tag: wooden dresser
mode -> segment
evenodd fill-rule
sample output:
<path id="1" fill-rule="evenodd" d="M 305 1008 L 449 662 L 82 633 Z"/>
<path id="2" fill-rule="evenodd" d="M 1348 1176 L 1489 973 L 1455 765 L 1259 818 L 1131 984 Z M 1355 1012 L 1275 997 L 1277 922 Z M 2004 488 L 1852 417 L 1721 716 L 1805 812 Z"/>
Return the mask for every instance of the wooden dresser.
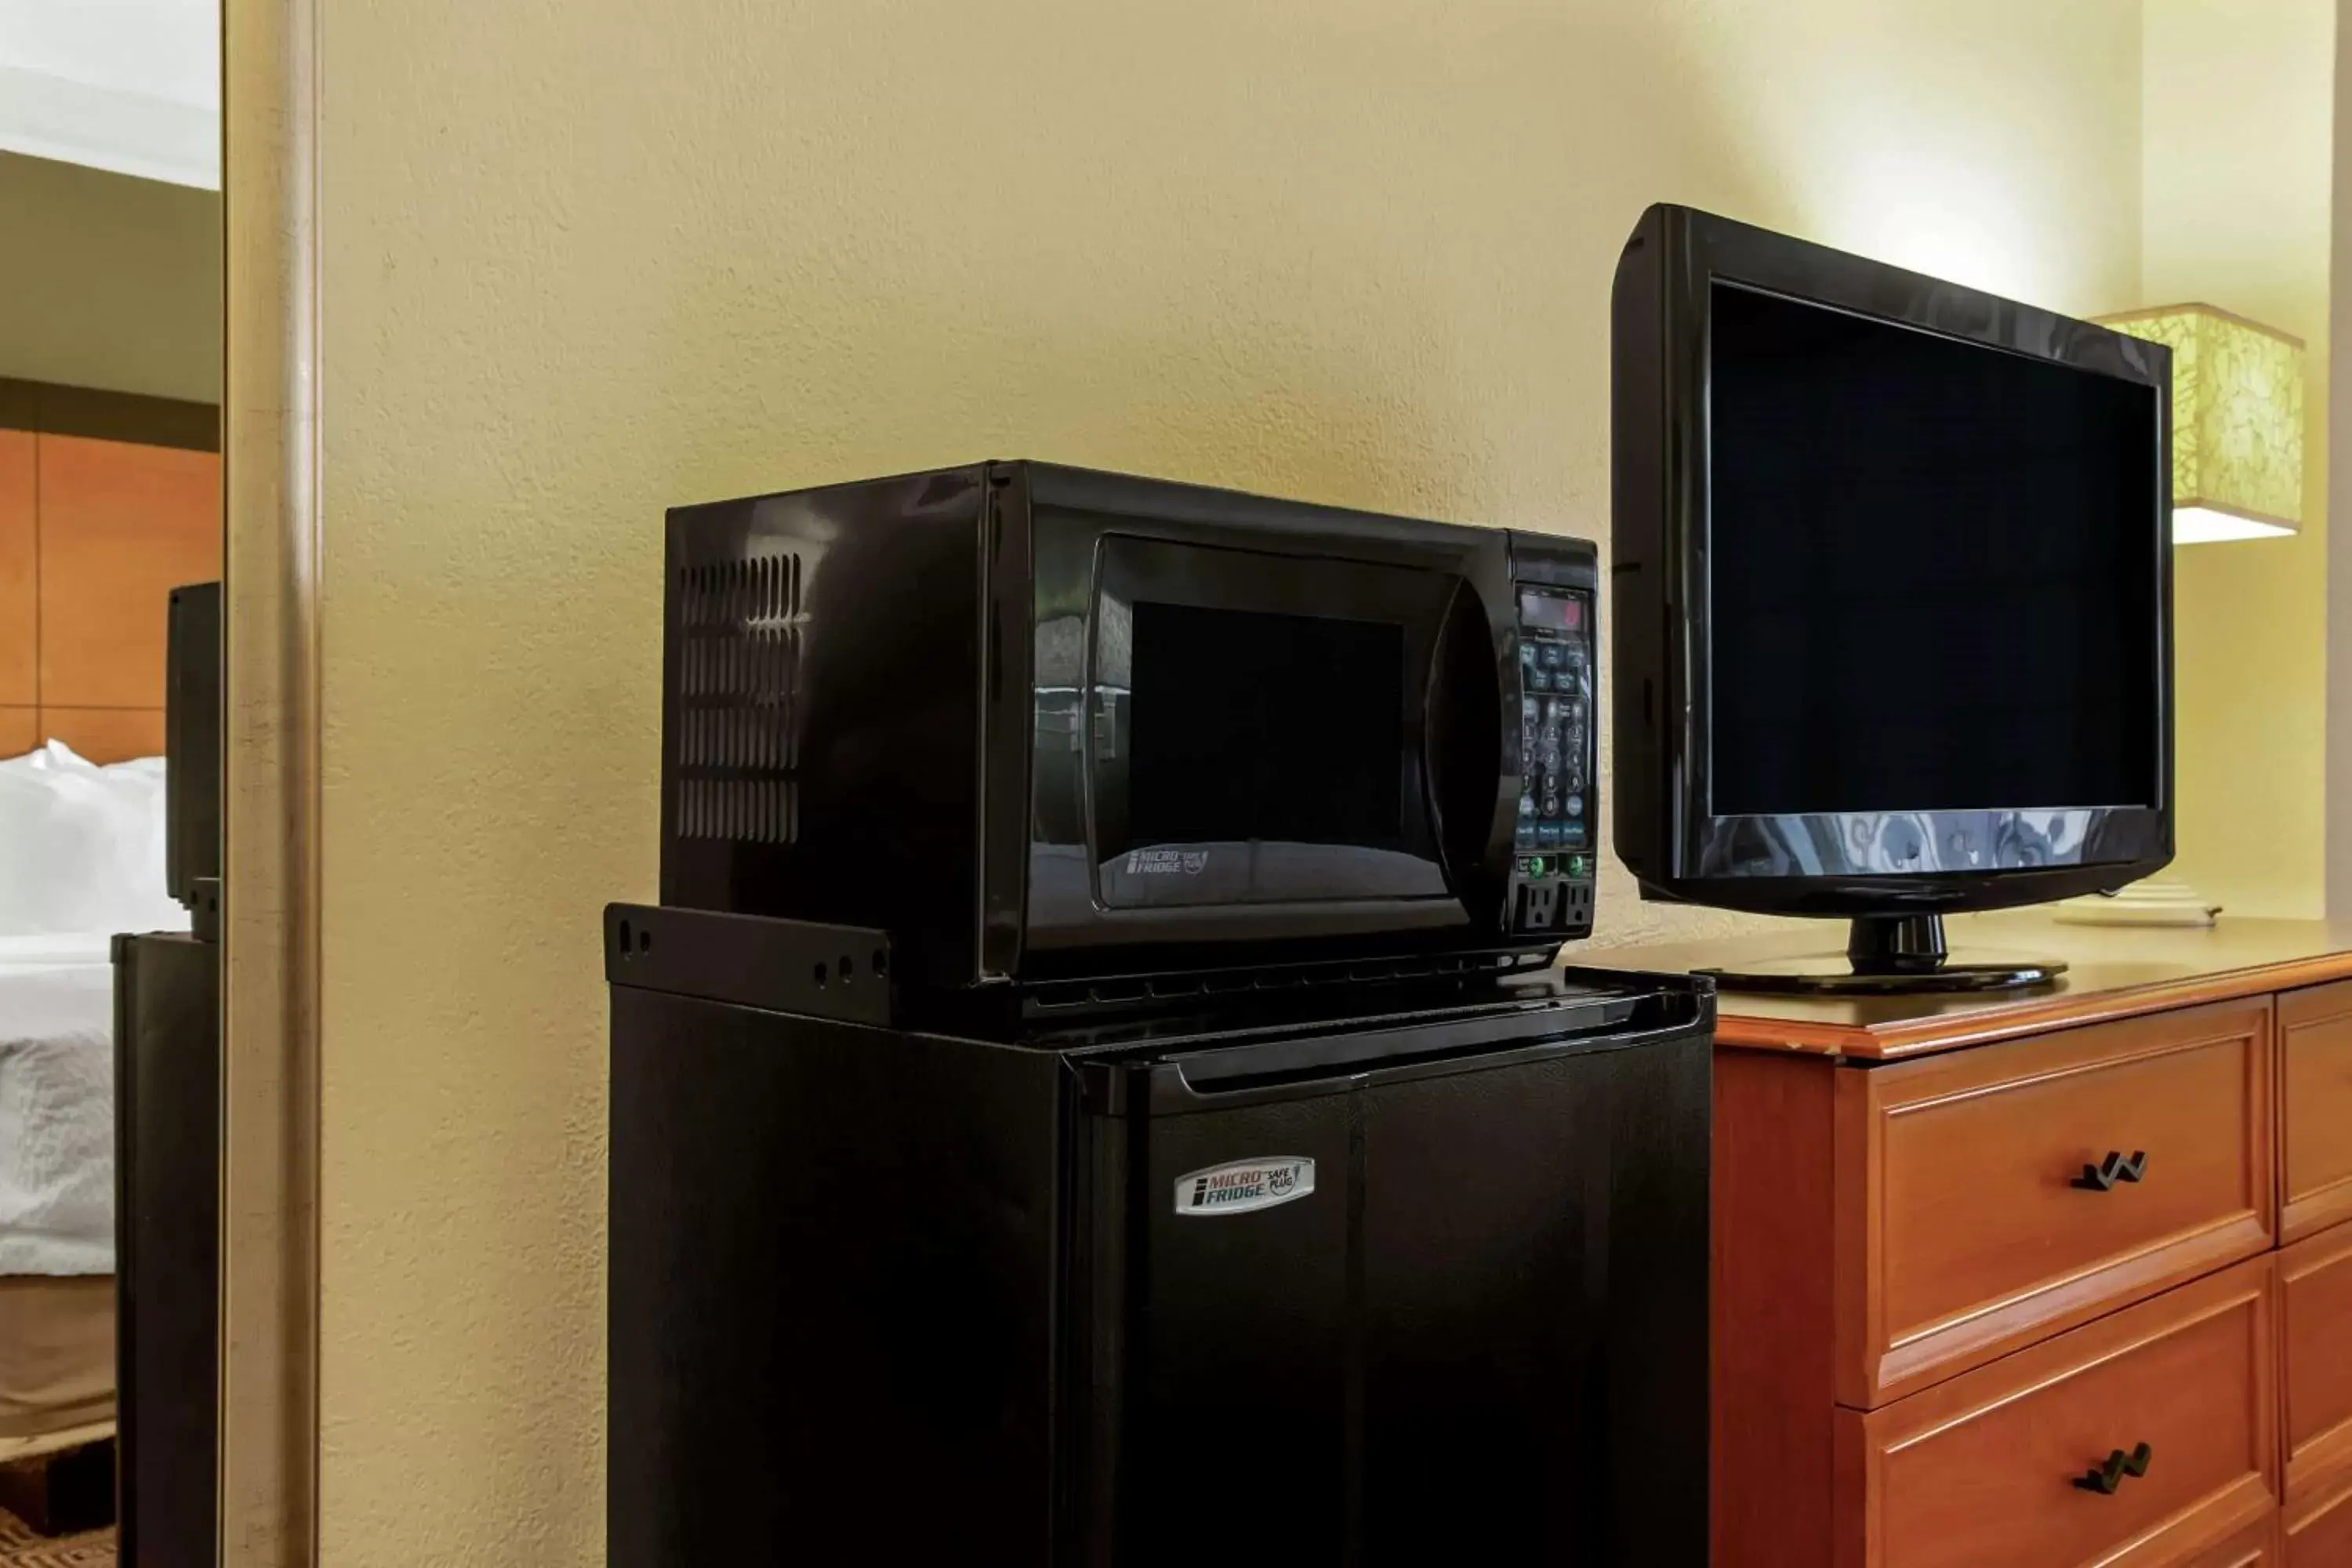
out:
<path id="1" fill-rule="evenodd" d="M 1720 1568 L 2352 1567 L 2352 924 L 2226 920 L 2215 931 L 2133 931 L 2003 917 L 1954 922 L 1955 947 L 2060 957 L 2074 967 L 2057 988 L 1999 997 L 1822 1001 L 1724 994 L 1717 1055 L 1714 1186 L 1714 1563 Z M 1644 968 L 1705 967 L 1836 944 L 1830 937 L 1609 953 Z"/>

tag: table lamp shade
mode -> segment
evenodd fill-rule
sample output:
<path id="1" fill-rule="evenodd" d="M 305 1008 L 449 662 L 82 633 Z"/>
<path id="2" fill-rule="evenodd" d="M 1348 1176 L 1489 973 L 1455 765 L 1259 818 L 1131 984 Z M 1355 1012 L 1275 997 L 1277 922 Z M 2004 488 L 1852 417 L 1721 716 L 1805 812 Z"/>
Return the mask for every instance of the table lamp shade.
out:
<path id="1" fill-rule="evenodd" d="M 2304 347 L 2298 339 L 2208 305 L 2190 303 L 2103 317 L 2102 323 L 2172 350 L 2174 424 L 2172 492 L 2176 544 L 2294 533 L 2303 510 Z"/>

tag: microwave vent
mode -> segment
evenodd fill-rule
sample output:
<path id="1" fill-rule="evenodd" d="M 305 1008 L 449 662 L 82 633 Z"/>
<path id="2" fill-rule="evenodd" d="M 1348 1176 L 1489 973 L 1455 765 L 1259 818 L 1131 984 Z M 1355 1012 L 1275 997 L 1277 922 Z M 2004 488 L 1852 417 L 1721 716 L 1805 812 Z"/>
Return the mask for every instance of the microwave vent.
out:
<path id="1" fill-rule="evenodd" d="M 677 637 L 671 744 L 675 752 L 673 821 L 682 837 L 775 845 L 793 844 L 799 834 L 800 674 L 803 624 L 802 569 L 798 554 L 787 552 L 679 567 L 675 590 Z"/>

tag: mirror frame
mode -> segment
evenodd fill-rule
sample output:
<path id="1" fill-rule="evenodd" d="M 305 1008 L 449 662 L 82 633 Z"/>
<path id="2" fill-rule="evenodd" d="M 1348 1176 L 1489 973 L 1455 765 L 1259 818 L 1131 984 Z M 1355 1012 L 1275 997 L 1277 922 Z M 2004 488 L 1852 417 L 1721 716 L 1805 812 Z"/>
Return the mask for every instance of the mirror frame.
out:
<path id="1" fill-rule="evenodd" d="M 320 750 L 319 639 L 318 0 L 222 0 L 222 96 L 226 361 L 222 400 L 225 542 L 224 921 L 220 1371 L 218 1391 L 220 1562 L 227 1568 L 310 1568 L 318 1562 Z"/>

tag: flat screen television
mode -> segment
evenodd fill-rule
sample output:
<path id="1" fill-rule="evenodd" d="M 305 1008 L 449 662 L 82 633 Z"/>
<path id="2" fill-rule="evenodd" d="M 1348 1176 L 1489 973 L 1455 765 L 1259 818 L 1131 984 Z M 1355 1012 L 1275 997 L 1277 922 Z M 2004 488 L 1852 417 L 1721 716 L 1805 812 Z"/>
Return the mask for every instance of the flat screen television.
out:
<path id="1" fill-rule="evenodd" d="M 2046 980 L 2053 965 L 1950 963 L 1940 917 L 2114 889 L 2162 868 L 2173 856 L 2168 351 L 2101 327 L 1685 207 L 1648 210 L 1622 254 L 1612 293 L 1612 724 L 1616 847 L 1648 896 L 1752 911 L 1850 919 L 1848 962 L 1833 971 L 1726 978 L 1795 987 L 1989 986 Z"/>
<path id="2" fill-rule="evenodd" d="M 221 858 L 222 693 L 223 636 L 219 582 L 178 586 L 170 592 L 166 642 L 165 776 L 165 869 L 169 895 L 195 912 L 209 883 L 215 897 Z"/>

